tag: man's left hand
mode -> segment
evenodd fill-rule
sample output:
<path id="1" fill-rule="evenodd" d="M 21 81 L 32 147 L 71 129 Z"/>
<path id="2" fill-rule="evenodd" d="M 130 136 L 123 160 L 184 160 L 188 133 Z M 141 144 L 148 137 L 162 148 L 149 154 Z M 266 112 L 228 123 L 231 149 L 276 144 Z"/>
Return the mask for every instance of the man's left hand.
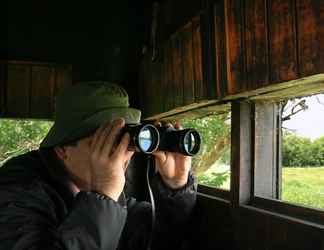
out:
<path id="1" fill-rule="evenodd" d="M 159 151 L 157 151 L 152 154 L 155 156 L 155 164 L 163 180 L 166 185 L 173 189 L 178 189 L 183 187 L 187 184 L 189 172 L 191 168 L 191 156 L 186 156 L 180 153 Z M 181 125 L 177 122 L 174 127 L 176 129 L 181 129 Z M 173 125 L 168 125 L 171 126 Z"/>

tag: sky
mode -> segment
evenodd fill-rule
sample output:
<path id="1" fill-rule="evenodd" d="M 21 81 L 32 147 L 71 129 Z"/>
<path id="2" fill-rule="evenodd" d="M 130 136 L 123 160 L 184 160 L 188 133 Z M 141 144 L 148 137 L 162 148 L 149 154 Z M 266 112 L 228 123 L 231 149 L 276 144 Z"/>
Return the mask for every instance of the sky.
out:
<path id="1" fill-rule="evenodd" d="M 324 135 L 324 94 L 320 94 L 305 98 L 308 109 L 300 112 L 291 117 L 291 119 L 283 122 L 283 127 L 287 128 L 297 133 L 298 135 L 310 138 L 310 139 L 314 140 Z M 294 104 L 290 101 L 288 104 L 290 106 Z M 296 99 L 297 100 L 296 104 L 301 99 Z M 285 111 L 284 115 L 287 113 Z"/>

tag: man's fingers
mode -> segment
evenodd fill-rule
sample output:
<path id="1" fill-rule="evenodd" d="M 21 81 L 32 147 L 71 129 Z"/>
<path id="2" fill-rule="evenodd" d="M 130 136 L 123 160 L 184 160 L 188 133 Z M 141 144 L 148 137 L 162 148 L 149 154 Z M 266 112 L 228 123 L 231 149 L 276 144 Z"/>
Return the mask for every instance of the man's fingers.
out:
<path id="1" fill-rule="evenodd" d="M 110 131 L 111 123 L 112 122 L 106 122 L 108 123 L 104 123 L 101 127 L 98 128 L 92 138 L 91 145 L 92 152 L 93 151 L 99 151 L 101 149 L 100 140 L 101 140 L 103 136 L 102 135 L 105 129 L 109 129 Z"/>
<path id="2" fill-rule="evenodd" d="M 124 119 L 118 119 L 114 121 L 111 129 L 108 134 L 105 135 L 104 141 L 102 147 L 101 153 L 103 154 L 110 155 L 112 147 L 114 146 L 117 136 L 120 132 L 121 128 L 123 127 L 125 123 Z"/>
<path id="3" fill-rule="evenodd" d="M 166 159 L 166 153 L 162 151 L 156 151 L 152 153 L 159 161 L 164 162 Z"/>
<path id="4" fill-rule="evenodd" d="M 182 127 L 180 121 L 176 121 L 174 127 L 174 128 L 178 130 L 182 129 Z"/>
<path id="5" fill-rule="evenodd" d="M 130 138 L 129 133 L 125 133 L 122 138 L 114 153 L 114 154 L 119 155 L 125 155 L 128 150 L 127 150 L 130 140 Z"/>

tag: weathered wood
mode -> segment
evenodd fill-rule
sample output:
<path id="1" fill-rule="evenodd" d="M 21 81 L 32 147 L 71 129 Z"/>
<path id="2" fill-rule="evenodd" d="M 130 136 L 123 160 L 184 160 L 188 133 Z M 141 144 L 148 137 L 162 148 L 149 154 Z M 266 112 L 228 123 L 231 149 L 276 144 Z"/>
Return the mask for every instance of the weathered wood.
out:
<path id="1" fill-rule="evenodd" d="M 225 8 L 224 5 L 224 1 L 215 1 L 213 6 L 214 20 L 214 30 L 215 52 L 215 57 L 216 77 L 215 82 L 216 80 L 217 91 L 219 98 L 223 98 L 227 92 L 227 74 L 226 51 L 226 47 L 225 24 L 225 19 L 224 12 Z"/>
<path id="2" fill-rule="evenodd" d="M 298 78 L 298 68 L 296 40 L 295 11 L 294 1 L 270 0 L 268 2 L 269 36 L 269 43 L 270 49 L 269 53 L 270 59 L 270 83 L 281 82 L 286 81 Z"/>
<path id="3" fill-rule="evenodd" d="M 299 47 L 298 45 L 298 51 L 300 66 L 300 72 L 301 76 L 304 76 L 324 72 L 324 15 L 324 1 L 312 0 L 297 0 L 297 19 L 298 31 L 297 29 Z"/>
<path id="4" fill-rule="evenodd" d="M 173 79 L 172 84 L 173 90 L 171 94 L 172 94 L 174 102 L 173 103 L 174 107 L 178 107 L 183 106 L 183 82 L 184 78 L 183 65 L 181 45 L 181 38 L 179 33 L 175 33 L 171 38 L 171 45 L 172 61 Z"/>
<path id="5" fill-rule="evenodd" d="M 165 85 L 165 89 L 163 92 L 165 100 L 165 111 L 171 110 L 174 106 L 174 102 L 173 95 L 174 97 L 173 88 L 174 84 L 173 79 L 174 79 L 173 72 L 172 53 L 172 49 L 170 41 L 168 41 L 165 46 L 164 50 L 165 70 L 166 80 Z"/>
<path id="6" fill-rule="evenodd" d="M 202 56 L 203 78 L 204 84 L 205 94 L 201 99 L 214 99 L 218 96 L 217 89 L 216 79 L 215 44 L 215 40 L 214 29 L 213 25 L 214 15 L 211 1 L 205 1 L 204 7 L 204 11 L 201 16 L 201 24 L 202 46 Z"/>
<path id="7" fill-rule="evenodd" d="M 245 3 L 245 39 L 246 69 L 247 85 L 249 89 L 254 89 L 260 87 L 269 83 L 269 74 L 268 35 L 268 28 L 266 8 L 267 0 L 247 0 Z"/>
<path id="8" fill-rule="evenodd" d="M 251 150 L 253 141 L 251 140 L 253 131 L 252 130 L 251 120 L 252 112 L 252 105 L 247 102 L 232 102 L 231 139 L 231 182 L 232 206 L 237 207 L 243 204 L 247 204 L 250 200 L 252 195 L 252 183 L 253 179 L 251 170 L 253 161 L 252 154 Z"/>
<path id="9" fill-rule="evenodd" d="M 277 180 L 277 150 L 278 136 L 277 132 L 278 126 L 278 104 L 274 103 L 267 103 L 257 102 L 255 105 L 255 125 L 254 158 L 254 195 L 261 197 L 270 198 L 277 198 L 278 191 Z"/>
<path id="10" fill-rule="evenodd" d="M 31 66 L 20 65 L 14 64 L 8 64 L 7 76 L 6 97 L 6 112 L 5 117 L 16 117 L 25 118 L 29 117 L 30 103 L 30 95 L 31 73 Z"/>
<path id="11" fill-rule="evenodd" d="M 195 100 L 198 101 L 202 99 L 205 95 L 206 90 L 205 90 L 203 78 L 202 56 L 202 42 L 201 27 L 200 16 L 193 18 L 193 54 L 194 68 L 195 90 Z"/>
<path id="12" fill-rule="evenodd" d="M 184 27 L 182 37 L 182 45 L 183 71 L 183 104 L 185 105 L 190 104 L 194 102 L 195 95 L 194 82 L 194 75 L 193 54 L 193 41 L 192 22 L 190 22 Z"/>
<path id="13" fill-rule="evenodd" d="M 55 74 L 54 68 L 50 67 L 38 66 L 32 66 L 31 73 L 31 81 L 30 104 L 30 115 L 34 118 L 48 118 L 48 115 L 53 112 L 52 105 L 54 103 L 53 96 L 54 96 Z"/>
<path id="14" fill-rule="evenodd" d="M 233 94 L 241 91 L 246 90 L 246 81 L 244 61 L 244 53 L 243 34 L 244 30 L 243 21 L 243 14 L 242 1 L 228 0 L 225 3 L 225 18 L 226 40 L 227 68 L 228 92 L 227 94 Z"/>
<path id="15" fill-rule="evenodd" d="M 151 109 L 151 114 L 163 112 L 163 104 L 162 106 L 163 99 L 162 78 L 162 74 L 161 69 L 162 71 L 162 65 L 160 61 L 156 61 L 152 63 L 151 68 L 151 73 L 150 84 L 146 87 L 148 87 L 148 90 L 149 96 L 147 96 L 148 100 L 154 101 L 150 103 Z"/>
<path id="16" fill-rule="evenodd" d="M 313 223 L 324 226 L 324 213 L 322 210 L 314 208 L 310 208 L 303 206 L 299 205 L 295 205 L 285 201 L 280 200 L 268 199 L 260 197 L 254 197 L 252 201 L 251 200 L 251 205 L 255 206 L 259 208 L 271 210 L 272 212 L 276 212 L 276 213 L 285 215 L 290 216 L 293 218 L 297 218 L 297 220 Z"/>

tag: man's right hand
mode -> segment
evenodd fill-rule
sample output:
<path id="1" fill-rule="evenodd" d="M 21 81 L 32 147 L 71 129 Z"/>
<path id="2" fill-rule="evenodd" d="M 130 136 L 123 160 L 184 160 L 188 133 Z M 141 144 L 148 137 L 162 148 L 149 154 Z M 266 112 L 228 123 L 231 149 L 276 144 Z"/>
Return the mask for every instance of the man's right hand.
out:
<path id="1" fill-rule="evenodd" d="M 125 126 L 125 121 L 122 119 L 118 119 L 104 125 L 97 130 L 93 136 L 90 148 L 91 176 L 91 185 L 92 190 L 108 196 L 113 200 L 117 201 L 124 188 L 125 180 L 125 171 L 130 160 L 134 152 L 127 150 L 130 141 L 128 132 L 123 136 L 120 142 L 116 146 L 116 140 L 120 133 L 121 128 Z"/>

